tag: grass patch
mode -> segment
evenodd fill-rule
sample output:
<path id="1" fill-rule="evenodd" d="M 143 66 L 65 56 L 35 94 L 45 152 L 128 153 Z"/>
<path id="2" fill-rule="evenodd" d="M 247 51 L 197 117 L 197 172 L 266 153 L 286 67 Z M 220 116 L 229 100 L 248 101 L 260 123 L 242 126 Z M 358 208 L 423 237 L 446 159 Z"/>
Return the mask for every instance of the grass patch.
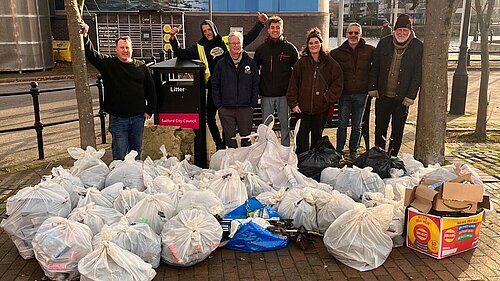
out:
<path id="1" fill-rule="evenodd" d="M 474 131 L 447 131 L 446 134 L 446 142 L 451 143 L 500 143 L 500 132 L 494 131 L 488 131 L 486 135 L 486 141 L 483 141 L 479 139 L 474 136 Z"/>

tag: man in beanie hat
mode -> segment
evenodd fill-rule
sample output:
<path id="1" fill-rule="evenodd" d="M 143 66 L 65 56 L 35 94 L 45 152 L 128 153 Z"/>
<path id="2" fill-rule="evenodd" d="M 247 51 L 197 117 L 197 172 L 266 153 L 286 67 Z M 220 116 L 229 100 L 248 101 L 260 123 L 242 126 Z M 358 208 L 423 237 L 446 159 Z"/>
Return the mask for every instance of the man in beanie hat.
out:
<path id="1" fill-rule="evenodd" d="M 402 14 L 398 18 L 394 26 L 394 30 L 393 35 L 387 36 L 380 40 L 376 48 L 372 68 L 370 74 L 369 95 L 373 97 L 377 98 L 375 105 L 375 145 L 385 149 L 388 126 L 390 121 L 392 126 L 391 133 L 391 137 L 393 144 L 391 155 L 397 156 L 401 146 L 404 128 L 410 106 L 414 103 L 420 88 L 422 77 L 422 68 L 423 42 L 416 38 L 412 27 L 412 20 L 410 16 L 406 14 Z"/>

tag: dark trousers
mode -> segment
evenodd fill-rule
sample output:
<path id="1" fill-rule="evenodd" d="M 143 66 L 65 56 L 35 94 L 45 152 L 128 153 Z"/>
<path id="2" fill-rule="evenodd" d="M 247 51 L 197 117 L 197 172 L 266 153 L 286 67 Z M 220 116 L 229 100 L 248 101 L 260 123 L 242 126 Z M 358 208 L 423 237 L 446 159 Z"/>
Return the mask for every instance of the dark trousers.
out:
<path id="1" fill-rule="evenodd" d="M 241 137 L 250 135 L 251 133 L 253 121 L 253 108 L 249 106 L 250 107 L 219 107 L 219 116 L 223 129 L 225 137 L 225 141 L 228 147 L 233 148 L 238 148 L 237 143 L 233 136 L 235 138 L 237 131 Z M 250 139 L 241 139 L 241 147 L 252 145 Z"/>
<path id="2" fill-rule="evenodd" d="M 209 80 L 206 87 L 207 87 L 208 91 L 206 107 L 206 121 L 213 140 L 217 148 L 226 146 L 224 139 L 221 136 L 219 129 L 216 122 L 216 118 L 217 108 L 215 107 L 212 95 L 212 90 L 211 81 Z"/>
<path id="3" fill-rule="evenodd" d="M 370 127 L 369 129 L 370 123 L 370 114 L 372 97 L 368 96 L 366 103 L 365 109 L 362 122 L 362 132 L 361 134 L 364 140 L 365 144 L 365 148 L 366 150 L 370 149 L 370 136 L 369 138 L 370 132 Z"/>
<path id="4" fill-rule="evenodd" d="M 307 151 L 314 147 L 318 141 L 322 138 L 323 129 L 327 119 L 328 110 L 321 113 L 313 114 L 300 113 L 299 117 L 301 121 L 300 122 L 300 126 L 296 138 L 296 154 L 298 155 L 303 152 Z M 311 142 L 308 141 L 310 137 Z"/>
<path id="5" fill-rule="evenodd" d="M 402 142 L 404 128 L 408 114 L 408 107 L 403 105 L 401 100 L 393 98 L 381 97 L 376 100 L 375 107 L 375 145 L 385 149 L 389 122 L 391 122 L 391 138 L 393 142 L 393 149 L 390 155 L 396 156 L 399 152 Z"/>

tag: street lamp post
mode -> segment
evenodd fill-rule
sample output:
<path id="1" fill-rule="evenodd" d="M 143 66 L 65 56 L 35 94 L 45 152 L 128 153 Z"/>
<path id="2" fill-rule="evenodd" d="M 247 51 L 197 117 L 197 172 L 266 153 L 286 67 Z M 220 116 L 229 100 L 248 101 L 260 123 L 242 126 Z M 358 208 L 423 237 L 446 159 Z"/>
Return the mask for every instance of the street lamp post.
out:
<path id="1" fill-rule="evenodd" d="M 464 0 L 465 4 L 463 7 L 463 18 L 462 23 L 461 42 L 457 67 L 453 77 L 452 91 L 450 105 L 450 109 L 449 113 L 455 115 L 464 115 L 465 113 L 466 97 L 467 93 L 468 79 L 467 64 L 466 55 L 468 47 L 467 44 L 469 32 L 469 27 L 471 8 L 471 0 Z"/>

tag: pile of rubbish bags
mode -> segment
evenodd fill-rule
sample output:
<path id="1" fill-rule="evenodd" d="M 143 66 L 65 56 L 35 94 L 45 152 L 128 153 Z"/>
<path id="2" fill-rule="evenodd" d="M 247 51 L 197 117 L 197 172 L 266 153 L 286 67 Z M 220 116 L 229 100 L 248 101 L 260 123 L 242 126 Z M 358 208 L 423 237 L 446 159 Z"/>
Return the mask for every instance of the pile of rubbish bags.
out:
<path id="1" fill-rule="evenodd" d="M 321 170 L 319 182 L 299 172 L 298 159 L 293 146 L 287 147 L 281 145 L 272 129 L 273 125 L 260 124 L 256 141 L 252 146 L 233 149 L 219 150 L 212 156 L 209 169 L 203 169 L 189 163 L 190 156 L 183 160 L 168 156 L 164 147 L 160 149 L 164 155 L 158 160 L 135 161 L 136 151 L 130 152 L 123 161 L 114 161 L 108 166 L 101 160 L 105 150 L 69 148 L 68 152 L 75 161 L 71 168 L 54 167 L 51 175 L 43 176 L 38 185 L 25 187 L 7 200 L 6 217 L 0 225 L 11 238 L 22 257 L 26 259 L 36 258 L 47 276 L 52 279 L 65 280 L 80 276 L 81 280 L 152 280 L 161 261 L 171 265 L 186 267 L 203 261 L 218 247 L 224 245 L 231 249 L 249 252 L 274 250 L 288 246 L 288 237 L 268 231 L 270 220 L 293 219 L 293 226 L 324 234 L 324 242 L 328 250 L 336 259 L 360 271 L 374 269 L 383 263 L 393 248 L 403 244 L 404 201 L 404 189 L 415 185 L 423 178 L 446 180 L 473 171 L 465 165 L 441 167 L 437 165 L 425 167 L 408 154 L 398 159 L 385 159 L 386 178 L 381 179 L 378 167 L 371 167 L 367 159 L 365 168 L 351 167 L 336 168 L 329 166 Z M 324 144 L 309 155 L 315 155 L 316 159 L 338 159 Z M 479 176 L 474 173 L 473 180 L 480 181 Z M 329 153 L 324 157 L 320 153 Z"/>

